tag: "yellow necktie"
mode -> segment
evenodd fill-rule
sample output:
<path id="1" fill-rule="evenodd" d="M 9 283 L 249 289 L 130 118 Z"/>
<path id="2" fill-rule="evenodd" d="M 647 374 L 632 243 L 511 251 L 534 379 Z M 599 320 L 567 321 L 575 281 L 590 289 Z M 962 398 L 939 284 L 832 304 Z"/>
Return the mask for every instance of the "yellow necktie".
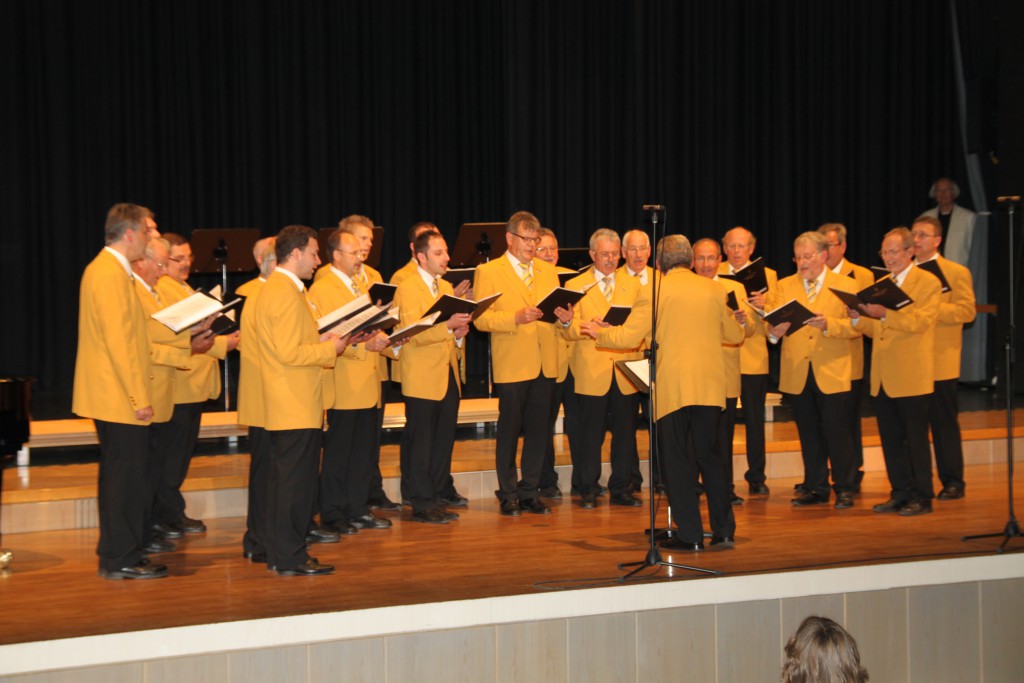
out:
<path id="1" fill-rule="evenodd" d="M 808 303 L 813 303 L 817 295 L 817 280 L 805 280 L 806 287 L 806 291 Z"/>
<path id="2" fill-rule="evenodd" d="M 528 289 L 532 289 L 533 277 L 530 272 L 530 265 L 528 264 L 520 263 L 519 266 L 522 270 L 522 280 L 524 284 Z"/>
<path id="3" fill-rule="evenodd" d="M 437 299 L 439 294 L 439 286 L 437 278 L 433 278 L 431 290 L 434 298 Z"/>
<path id="4" fill-rule="evenodd" d="M 354 294 L 358 297 L 362 292 L 359 283 L 356 278 L 351 278 L 351 288 Z"/>
<path id="5" fill-rule="evenodd" d="M 602 278 L 602 292 L 609 303 L 611 302 L 613 293 L 612 280 L 610 276 L 606 276 Z"/>

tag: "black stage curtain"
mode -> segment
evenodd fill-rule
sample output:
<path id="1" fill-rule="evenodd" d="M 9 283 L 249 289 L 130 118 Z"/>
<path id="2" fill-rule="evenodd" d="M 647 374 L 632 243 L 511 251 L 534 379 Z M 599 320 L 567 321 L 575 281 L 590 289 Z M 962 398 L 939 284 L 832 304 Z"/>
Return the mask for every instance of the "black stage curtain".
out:
<path id="1" fill-rule="evenodd" d="M 826 221 L 843 221 L 851 231 L 850 259 L 873 264 L 882 233 L 930 206 L 926 189 L 939 174 L 963 177 L 953 78 L 949 4 L 929 0 L 682 2 L 668 0 L 338 1 L 328 0 L 30 1 L 3 3 L 0 13 L 0 228 L 0 260 L 8 330 L 0 339 L 0 371 L 35 375 L 41 391 L 70 392 L 74 361 L 77 288 L 82 269 L 101 247 L 105 209 L 121 200 L 152 207 L 163 230 L 187 233 L 197 227 L 258 227 L 268 236 L 290 222 L 327 227 L 348 213 L 364 213 L 387 228 L 382 269 L 386 275 L 408 257 L 404 231 L 417 220 L 435 220 L 452 242 L 461 222 L 502 220 L 516 210 L 529 209 L 560 235 L 563 246 L 582 246 L 593 229 L 642 227 L 642 203 L 667 204 L 669 229 L 697 239 L 743 224 L 754 231 L 768 262 L 788 274 L 791 238 Z M 985 25 L 990 3 L 963 3 L 958 12 L 975 27 Z"/>

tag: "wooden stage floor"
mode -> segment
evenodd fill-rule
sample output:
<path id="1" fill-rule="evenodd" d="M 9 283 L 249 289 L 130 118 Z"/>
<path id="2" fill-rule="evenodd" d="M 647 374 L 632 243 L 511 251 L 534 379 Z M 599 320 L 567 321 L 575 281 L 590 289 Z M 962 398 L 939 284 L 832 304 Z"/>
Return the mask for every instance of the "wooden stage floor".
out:
<path id="1" fill-rule="evenodd" d="M 314 556 L 337 567 L 336 574 L 324 577 L 279 577 L 240 555 L 244 518 L 208 519 L 209 533 L 181 541 L 177 552 L 156 557 L 170 567 L 170 578 L 151 581 L 105 581 L 96 576 L 96 529 L 4 535 L 3 545 L 15 551 L 14 564 L 0 576 L 0 645 L 200 624 L 619 585 L 618 563 L 643 560 L 646 550 L 647 507 L 632 509 L 609 506 L 605 497 L 597 510 L 583 511 L 568 497 L 553 503 L 551 516 L 501 517 L 495 500 L 474 500 L 458 521 L 443 527 L 409 522 L 409 513 L 380 513 L 396 520 L 392 530 L 363 531 L 336 544 L 314 546 Z M 735 508 L 738 527 L 736 547 L 731 550 L 665 554 L 665 559 L 718 570 L 728 576 L 991 554 L 1002 539 L 960 541 L 964 534 L 1001 533 L 1008 518 L 1006 463 L 968 466 L 966 499 L 935 503 L 934 514 L 912 518 L 872 514 L 870 506 L 886 499 L 889 487 L 884 472 L 868 472 L 854 509 L 836 512 L 831 505 L 799 510 L 790 507 L 794 478 L 769 480 L 773 493 Z M 706 579 L 704 575 L 684 571 L 648 570 L 635 581 Z M 488 439 L 459 443 L 459 448 L 486 449 Z M 1012 539 L 1009 550 L 1024 550 L 1024 539 Z M 646 432 L 640 432 L 641 448 L 646 448 Z M 664 523 L 664 507 L 657 518 Z"/>

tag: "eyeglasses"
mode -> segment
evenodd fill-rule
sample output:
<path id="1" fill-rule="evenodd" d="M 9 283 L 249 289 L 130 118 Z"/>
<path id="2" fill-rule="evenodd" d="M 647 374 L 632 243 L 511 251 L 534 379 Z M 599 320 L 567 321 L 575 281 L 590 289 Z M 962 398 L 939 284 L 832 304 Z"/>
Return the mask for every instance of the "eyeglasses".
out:
<path id="1" fill-rule="evenodd" d="M 536 245 L 540 243 L 541 239 L 540 237 L 530 237 L 524 236 L 514 232 L 510 232 L 506 234 L 513 235 L 521 239 L 526 243 Z"/>
<path id="2" fill-rule="evenodd" d="M 932 234 L 920 231 L 914 231 L 910 234 L 915 238 L 919 238 L 936 237 L 937 235 Z"/>
<path id="3" fill-rule="evenodd" d="M 633 254 L 641 253 L 650 251 L 650 246 L 632 246 L 625 249 L 626 253 Z"/>
<path id="4" fill-rule="evenodd" d="M 911 247 L 903 247 L 898 249 L 880 250 L 879 255 L 884 258 L 898 255 L 900 252 L 909 250 Z"/>
<path id="5" fill-rule="evenodd" d="M 359 251 L 346 251 L 342 249 L 338 248 L 337 247 L 334 251 L 349 255 L 361 256 L 363 252 Z"/>
<path id="6" fill-rule="evenodd" d="M 829 242 L 825 244 L 828 249 L 830 249 L 835 248 L 839 246 L 839 243 L 835 242 Z"/>
<path id="7" fill-rule="evenodd" d="M 537 247 L 536 252 L 537 254 L 558 253 L 558 247 Z M 510 233 L 513 234 L 515 233 Z"/>
<path id="8" fill-rule="evenodd" d="M 602 259 L 616 259 L 620 258 L 620 251 L 609 252 L 611 251 L 606 251 L 604 252 L 595 252 L 596 256 Z"/>
<path id="9" fill-rule="evenodd" d="M 728 251 L 733 251 L 746 249 L 752 245 L 741 243 L 733 243 L 725 245 L 725 249 Z"/>

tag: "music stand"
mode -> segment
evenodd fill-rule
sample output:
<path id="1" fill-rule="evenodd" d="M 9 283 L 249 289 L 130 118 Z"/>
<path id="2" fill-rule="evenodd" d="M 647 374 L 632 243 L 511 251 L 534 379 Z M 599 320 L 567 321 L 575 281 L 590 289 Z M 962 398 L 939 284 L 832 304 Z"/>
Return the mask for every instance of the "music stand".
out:
<path id="1" fill-rule="evenodd" d="M 585 247 L 577 247 L 575 248 L 559 248 L 559 266 L 573 269 L 578 271 L 584 267 L 592 265 L 592 260 L 589 254 L 589 248 Z"/>
<path id="2" fill-rule="evenodd" d="M 373 226 L 373 243 L 369 255 L 364 263 L 372 268 L 378 269 L 381 259 L 384 230 L 383 226 Z M 332 261 L 329 246 L 329 238 L 339 228 L 334 227 L 330 228 L 320 228 L 317 232 L 317 238 L 320 249 L 321 263 L 331 265 Z"/>
<path id="3" fill-rule="evenodd" d="M 506 240 L 504 236 L 507 224 L 503 223 L 465 223 L 460 226 L 454 246 L 451 252 L 451 267 L 465 267 L 476 266 L 501 256 L 506 250 Z"/>
<path id="4" fill-rule="evenodd" d="M 222 297 L 227 301 L 228 289 L 228 273 L 240 273 L 252 271 L 256 266 L 252 253 L 253 244 L 260 239 L 260 230 L 256 228 L 236 228 L 232 229 L 194 229 L 189 239 L 193 255 L 192 273 L 220 273 Z M 227 357 L 223 365 L 223 394 L 225 411 L 230 410 L 230 377 Z"/>

